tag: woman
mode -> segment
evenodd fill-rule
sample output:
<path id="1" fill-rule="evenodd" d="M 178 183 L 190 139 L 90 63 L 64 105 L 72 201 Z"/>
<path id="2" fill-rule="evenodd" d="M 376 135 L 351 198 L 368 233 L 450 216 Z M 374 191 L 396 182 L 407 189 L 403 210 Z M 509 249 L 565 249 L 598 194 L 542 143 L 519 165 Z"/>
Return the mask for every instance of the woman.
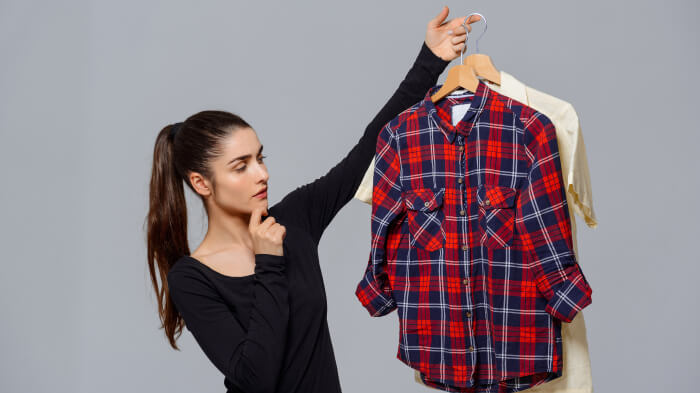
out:
<path id="1" fill-rule="evenodd" d="M 208 111 L 197 113 L 181 123 L 167 126 L 159 133 L 155 144 L 148 219 L 148 263 L 151 277 L 158 300 L 161 323 L 172 346 L 177 350 L 176 341 L 185 325 L 211 361 L 224 375 L 228 392 L 277 392 L 329 393 L 341 391 L 326 317 L 327 305 L 317 252 L 318 243 L 324 230 L 336 214 L 353 196 L 373 157 L 376 140 L 382 126 L 402 111 L 421 99 L 447 65 L 464 47 L 466 34 L 460 17 L 444 23 L 449 11 L 445 6 L 440 14 L 428 24 L 425 41 L 413 66 L 395 93 L 369 125 L 358 143 L 343 160 L 322 177 L 291 192 L 273 207 L 267 208 L 268 173 L 262 155 L 263 148 L 251 126 L 238 116 L 226 112 Z M 183 180 L 202 199 L 208 218 L 208 230 L 201 244 L 191 254 L 187 241 L 187 221 Z"/>

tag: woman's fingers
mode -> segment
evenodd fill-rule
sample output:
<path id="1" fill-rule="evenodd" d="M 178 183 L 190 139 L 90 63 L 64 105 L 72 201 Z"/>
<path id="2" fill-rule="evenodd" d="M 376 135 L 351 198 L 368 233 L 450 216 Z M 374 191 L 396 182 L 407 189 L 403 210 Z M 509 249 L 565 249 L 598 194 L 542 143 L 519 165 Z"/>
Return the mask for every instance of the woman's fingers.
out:
<path id="1" fill-rule="evenodd" d="M 467 41 L 467 33 L 472 31 L 470 24 L 474 23 L 481 20 L 481 16 L 473 15 L 468 18 L 463 16 L 448 20 L 446 19 L 450 10 L 446 7 L 443 7 L 439 14 L 428 22 L 425 41 L 428 47 L 434 54 L 444 60 L 450 61 L 458 57 L 465 47 L 464 43 Z M 466 18 L 466 27 L 464 24 Z"/>
<path id="2" fill-rule="evenodd" d="M 260 225 L 261 217 L 263 213 L 264 209 L 263 207 L 256 207 L 258 208 L 254 208 L 251 214 L 249 224 L 249 231 L 254 234 L 255 229 Z"/>
<path id="3" fill-rule="evenodd" d="M 263 234 L 269 231 L 272 226 L 276 224 L 276 221 L 274 217 L 270 216 L 269 215 L 262 223 L 259 227 L 258 230 L 259 230 L 261 234 Z"/>
<path id="4" fill-rule="evenodd" d="M 274 228 L 275 230 L 275 239 L 276 239 L 281 242 L 284 238 L 286 233 L 286 229 L 284 226 L 280 225 L 279 225 Z"/>
<path id="5" fill-rule="evenodd" d="M 458 17 L 460 18 L 455 18 L 448 21 L 443 24 L 443 27 L 446 27 L 453 32 L 454 35 L 465 34 L 465 30 L 464 25 L 465 17 Z M 467 23 L 467 29 L 471 32 L 472 28 L 471 24 L 475 23 L 481 19 L 478 15 L 473 15 L 468 18 Z"/>
<path id="6" fill-rule="evenodd" d="M 262 222 L 260 222 L 262 214 L 269 214 L 265 208 L 260 207 L 252 210 L 249 226 L 253 241 L 253 251 L 257 254 L 264 254 L 283 255 L 282 241 L 286 233 L 285 227 L 278 223 L 274 217 L 268 215 Z"/>
<path id="7" fill-rule="evenodd" d="M 467 20 L 467 24 L 469 25 L 478 21 L 481 20 L 481 17 L 477 15 L 471 15 Z M 464 20 L 464 19 L 465 18 L 461 19 Z"/>
<path id="8" fill-rule="evenodd" d="M 459 44 L 466 41 L 466 34 L 458 36 L 452 38 L 451 41 L 452 44 L 455 45 Z"/>
<path id="9" fill-rule="evenodd" d="M 463 35 L 467 32 L 466 31 L 463 25 L 460 25 L 451 30 L 452 33 L 450 34 L 456 36 Z"/>

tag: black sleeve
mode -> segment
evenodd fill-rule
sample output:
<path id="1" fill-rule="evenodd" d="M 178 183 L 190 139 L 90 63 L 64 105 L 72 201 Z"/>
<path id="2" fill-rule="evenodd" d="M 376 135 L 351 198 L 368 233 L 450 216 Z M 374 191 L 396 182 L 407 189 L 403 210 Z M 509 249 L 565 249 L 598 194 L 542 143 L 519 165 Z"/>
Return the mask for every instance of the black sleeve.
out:
<path id="1" fill-rule="evenodd" d="M 288 317 L 288 290 L 285 269 L 284 256 L 265 254 L 255 254 L 256 262 L 254 284 L 254 304 L 251 310 L 247 333 L 236 319 L 229 308 L 209 281 L 195 269 L 183 269 L 171 272 L 168 276 L 169 293 L 178 311 L 184 319 L 187 329 L 191 332 L 206 355 L 219 370 L 223 373 L 241 390 L 247 392 L 274 392 L 281 366 L 284 352 Z"/>
<path id="2" fill-rule="evenodd" d="M 438 78 L 449 62 L 438 57 L 423 43 L 420 52 L 411 68 L 393 95 L 369 124 L 359 141 L 344 158 L 323 176 L 292 191 L 276 205 L 278 211 L 308 231 L 317 244 L 324 230 L 342 207 L 351 200 L 360 184 L 365 172 L 370 165 L 375 152 L 377 137 L 383 126 L 403 111 L 421 100 L 429 89 L 436 84 Z"/>

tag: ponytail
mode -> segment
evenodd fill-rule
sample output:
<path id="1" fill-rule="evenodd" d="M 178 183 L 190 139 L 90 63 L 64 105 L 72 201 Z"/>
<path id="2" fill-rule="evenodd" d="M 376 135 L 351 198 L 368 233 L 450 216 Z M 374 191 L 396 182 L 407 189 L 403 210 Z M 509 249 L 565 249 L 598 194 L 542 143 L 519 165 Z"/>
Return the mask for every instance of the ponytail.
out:
<path id="1" fill-rule="evenodd" d="M 171 133 L 172 125 L 166 127 L 158 134 L 154 151 L 150 189 L 150 204 L 147 221 L 147 257 L 150 276 L 158 303 L 158 309 L 161 325 L 172 347 L 177 349 L 176 340 L 181 334 L 184 323 L 176 309 L 169 295 L 167 280 L 167 274 L 178 258 L 184 255 L 189 255 L 189 248 L 187 240 L 187 214 L 183 180 L 177 172 L 174 162 L 174 145 Z"/>
<path id="2" fill-rule="evenodd" d="M 211 160 L 221 154 L 221 147 L 226 139 L 237 129 L 250 127 L 250 125 L 237 115 L 222 111 L 203 111 L 189 117 L 182 123 L 167 126 L 160 131 L 156 139 L 154 150 L 147 221 L 147 263 L 152 284 L 156 295 L 161 326 L 171 346 L 177 350 L 176 340 L 182 333 L 184 321 L 176 309 L 169 294 L 167 276 L 172 267 L 179 258 L 190 253 L 187 238 L 187 213 L 184 186 L 185 182 L 194 193 L 194 189 L 187 179 L 188 173 L 195 172 L 213 181 L 210 165 Z M 178 127 L 177 132 L 173 133 L 174 127 Z"/>

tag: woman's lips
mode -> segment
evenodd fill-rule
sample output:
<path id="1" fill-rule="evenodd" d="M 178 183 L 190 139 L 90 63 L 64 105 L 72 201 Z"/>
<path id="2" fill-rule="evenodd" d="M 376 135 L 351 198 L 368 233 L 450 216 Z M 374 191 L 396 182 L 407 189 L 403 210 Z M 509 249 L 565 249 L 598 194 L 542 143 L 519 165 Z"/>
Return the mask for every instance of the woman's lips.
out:
<path id="1" fill-rule="evenodd" d="M 254 197 L 258 198 L 263 199 L 267 197 L 267 190 L 264 191 L 255 195 Z"/>

